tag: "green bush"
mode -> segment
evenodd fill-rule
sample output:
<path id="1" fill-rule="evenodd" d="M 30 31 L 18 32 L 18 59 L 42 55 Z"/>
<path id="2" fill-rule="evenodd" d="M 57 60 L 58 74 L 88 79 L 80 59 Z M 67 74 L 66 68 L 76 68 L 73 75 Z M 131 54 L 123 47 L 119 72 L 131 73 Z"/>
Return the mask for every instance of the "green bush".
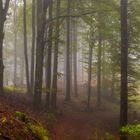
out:
<path id="1" fill-rule="evenodd" d="M 127 136 L 128 136 L 130 140 L 138 140 L 140 136 L 140 124 L 136 124 L 138 125 L 128 125 L 124 127 L 121 128 L 121 133 L 123 134 L 127 134 Z"/>

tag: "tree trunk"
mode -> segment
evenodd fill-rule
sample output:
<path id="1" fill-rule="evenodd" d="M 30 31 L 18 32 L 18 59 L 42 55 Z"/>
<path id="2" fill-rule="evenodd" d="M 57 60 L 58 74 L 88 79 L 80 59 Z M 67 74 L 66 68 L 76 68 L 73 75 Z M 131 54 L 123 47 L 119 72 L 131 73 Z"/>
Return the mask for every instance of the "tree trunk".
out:
<path id="1" fill-rule="evenodd" d="M 23 55 L 24 48 L 22 48 L 21 51 L 20 61 L 21 65 L 21 80 L 20 78 L 21 81 L 20 82 L 21 86 L 24 86 L 24 69 L 25 71 L 24 65 L 25 67 L 24 58 L 24 53 Z"/>
<path id="2" fill-rule="evenodd" d="M 101 33 L 99 30 L 99 40 L 98 53 L 98 65 L 97 78 L 97 106 L 100 106 L 101 104 L 101 56 L 102 42 Z"/>
<path id="3" fill-rule="evenodd" d="M 65 99 L 66 101 L 70 101 L 70 97 L 71 99 L 70 94 L 70 16 L 69 18 L 70 12 L 70 0 L 66 1 L 68 2 L 67 5 L 67 16 L 68 14 L 67 21 L 67 33 L 66 48 L 66 73 L 65 71 L 66 77 L 66 95 Z"/>
<path id="4" fill-rule="evenodd" d="M 57 95 L 56 97 L 57 93 L 57 77 L 58 73 L 57 75 L 58 69 L 58 51 L 59 47 L 58 49 L 59 45 L 59 35 L 60 29 L 59 25 L 60 27 L 59 23 L 60 25 L 59 18 L 58 19 L 60 12 L 60 0 L 57 0 L 56 12 L 56 16 L 57 20 L 56 19 L 56 23 L 55 27 L 56 25 L 55 33 L 56 31 L 55 39 L 54 54 L 54 62 L 53 71 L 53 75 L 52 90 L 52 97 L 51 99 L 52 107 L 56 108 L 56 107 Z"/>
<path id="5" fill-rule="evenodd" d="M 23 21 L 24 35 L 24 48 L 25 62 L 26 77 L 27 90 L 27 94 L 30 95 L 31 95 L 30 85 L 29 78 L 29 70 L 28 59 L 27 44 L 27 30 L 26 15 L 26 0 L 23 0 L 24 5 L 23 8 Z"/>
<path id="6" fill-rule="evenodd" d="M 42 84 L 43 68 L 44 51 L 45 40 L 44 42 L 44 39 L 45 27 L 47 7 L 47 0 L 45 0 L 42 2 L 37 0 L 36 7 L 37 5 L 37 39 L 36 43 L 37 41 L 36 48 L 36 61 L 35 78 L 34 95 L 34 105 L 38 107 L 40 107 L 41 102 L 42 90 Z"/>
<path id="7" fill-rule="evenodd" d="M 17 17 L 17 0 L 15 0 L 14 3 L 14 87 L 18 86 L 17 85 L 17 25 L 16 21 Z"/>
<path id="8" fill-rule="evenodd" d="M 50 103 L 51 88 L 51 80 L 52 76 L 51 78 L 52 73 L 51 70 L 52 72 L 51 66 L 52 68 L 52 32 L 53 28 L 52 23 L 52 15 L 53 1 L 51 0 L 49 0 L 49 23 L 48 38 L 48 44 L 47 59 L 47 73 L 46 77 L 47 75 L 46 88 L 46 107 L 49 107 Z"/>
<path id="9" fill-rule="evenodd" d="M 3 46 L 4 32 L 4 24 L 6 19 L 7 11 L 8 13 L 9 4 L 10 0 L 6 0 L 4 5 L 2 1 L 0 1 L 0 94 L 3 94 L 3 74 L 4 70 L 3 57 Z"/>
<path id="10" fill-rule="evenodd" d="M 74 18 L 74 23 L 73 27 L 74 26 L 73 34 L 73 38 L 74 44 L 73 42 L 74 47 L 73 45 L 74 48 L 73 57 L 73 62 L 74 76 L 74 94 L 77 98 L 78 94 L 78 93 L 77 89 L 78 91 L 77 84 L 77 18 Z"/>
<path id="11" fill-rule="evenodd" d="M 34 71 L 35 64 L 34 59 L 35 61 L 35 39 L 36 35 L 35 20 L 35 0 L 32 0 L 32 42 L 31 57 L 31 69 L 30 73 L 31 79 L 31 92 L 33 95 L 34 81 L 34 73 L 35 69 Z"/>
<path id="12" fill-rule="evenodd" d="M 4 70 L 3 57 L 3 44 L 4 34 L 3 29 L 4 25 L 1 25 L 4 23 L 0 23 L 0 94 L 3 94 L 3 74 Z"/>
<path id="13" fill-rule="evenodd" d="M 128 115 L 127 117 L 128 113 L 128 78 L 127 80 L 128 74 L 127 75 L 128 69 L 128 67 L 127 69 L 128 65 L 128 33 L 127 16 L 127 5 L 128 1 L 126 0 L 121 0 L 121 94 L 120 111 L 120 127 L 126 126 L 128 122 Z M 122 135 L 121 140 L 125 140 L 128 138 L 123 136 Z"/>
<path id="14" fill-rule="evenodd" d="M 111 90 L 111 99 L 113 100 L 115 96 L 115 71 L 113 66 L 112 71 L 112 77 Z"/>
<path id="15" fill-rule="evenodd" d="M 88 62 L 89 60 L 88 65 L 88 97 L 87 108 L 89 109 L 90 108 L 90 104 L 91 90 L 91 84 L 92 70 L 92 54 L 93 46 L 90 45 L 89 48 L 89 58 Z"/>

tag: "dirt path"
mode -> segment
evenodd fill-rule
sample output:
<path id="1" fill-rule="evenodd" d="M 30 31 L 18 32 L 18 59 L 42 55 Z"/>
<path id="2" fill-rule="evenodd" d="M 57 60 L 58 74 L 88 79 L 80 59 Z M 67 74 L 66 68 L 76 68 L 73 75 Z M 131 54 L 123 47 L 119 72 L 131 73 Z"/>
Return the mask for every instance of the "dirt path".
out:
<path id="1" fill-rule="evenodd" d="M 111 110 L 103 108 L 97 109 L 98 108 L 93 108 L 93 111 L 88 111 L 84 110 L 82 106 L 81 106 L 76 102 L 67 103 L 63 101 L 59 104 L 61 105 L 60 108 L 63 108 L 62 113 L 62 115 L 60 115 L 57 122 L 54 126 L 54 134 L 52 140 L 96 140 L 96 135 L 101 136 L 99 135 L 104 135 L 105 132 L 117 133 L 118 129 L 118 123 L 119 125 L 118 118 L 118 112 Z"/>

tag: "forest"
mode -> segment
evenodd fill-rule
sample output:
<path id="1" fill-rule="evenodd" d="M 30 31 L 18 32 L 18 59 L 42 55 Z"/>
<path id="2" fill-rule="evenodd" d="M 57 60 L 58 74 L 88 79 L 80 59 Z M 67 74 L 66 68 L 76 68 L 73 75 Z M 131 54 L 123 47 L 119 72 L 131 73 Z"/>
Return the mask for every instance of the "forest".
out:
<path id="1" fill-rule="evenodd" d="M 0 0 L 0 140 L 140 140 L 140 48 L 140 0 Z"/>

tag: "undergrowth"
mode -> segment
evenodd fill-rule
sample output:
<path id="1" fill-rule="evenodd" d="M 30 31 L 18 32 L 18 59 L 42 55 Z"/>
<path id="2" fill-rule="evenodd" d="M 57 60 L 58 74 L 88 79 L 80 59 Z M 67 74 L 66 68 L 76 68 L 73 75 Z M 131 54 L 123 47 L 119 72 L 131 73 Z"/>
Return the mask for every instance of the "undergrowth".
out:
<path id="1" fill-rule="evenodd" d="M 1 115 L 0 124 L 0 140 L 6 140 L 4 139 L 13 140 L 45 140 L 49 140 L 48 133 L 48 131 L 38 122 L 32 118 L 21 112 L 17 111 L 14 116 L 12 116 L 5 114 L 2 117 Z"/>

